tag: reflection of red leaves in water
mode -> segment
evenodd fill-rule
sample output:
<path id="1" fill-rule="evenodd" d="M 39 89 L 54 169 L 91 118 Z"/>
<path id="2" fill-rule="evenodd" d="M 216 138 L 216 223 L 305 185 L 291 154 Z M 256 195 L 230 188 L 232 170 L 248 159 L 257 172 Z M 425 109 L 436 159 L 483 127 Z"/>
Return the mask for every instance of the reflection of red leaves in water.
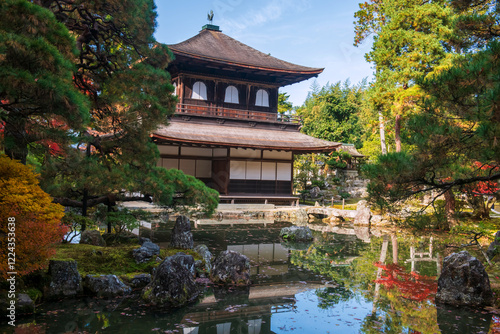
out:
<path id="1" fill-rule="evenodd" d="M 374 282 L 384 285 L 388 289 L 396 287 L 404 298 L 410 299 L 416 301 L 423 301 L 429 299 L 429 297 L 437 292 L 437 282 L 434 277 L 429 277 L 413 272 L 409 273 L 405 272 L 405 268 L 397 264 L 390 264 L 386 265 L 378 262 L 374 265 L 384 270 L 384 274 Z"/>
<path id="2" fill-rule="evenodd" d="M 499 334 L 500 332 L 500 318 L 498 315 L 494 315 L 492 318 L 492 324 L 489 333 L 492 334 Z"/>
<path id="3" fill-rule="evenodd" d="M 30 323 L 32 324 L 21 324 L 16 326 L 14 332 L 16 334 L 45 334 L 46 330 L 42 325 L 38 325 L 34 324 Z"/>

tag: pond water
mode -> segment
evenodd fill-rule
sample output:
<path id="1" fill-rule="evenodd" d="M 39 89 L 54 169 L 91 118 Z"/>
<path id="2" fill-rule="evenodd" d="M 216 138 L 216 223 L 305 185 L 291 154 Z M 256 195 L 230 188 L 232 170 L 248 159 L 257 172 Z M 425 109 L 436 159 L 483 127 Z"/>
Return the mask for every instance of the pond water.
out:
<path id="1" fill-rule="evenodd" d="M 279 242 L 279 232 L 282 227 L 292 225 L 286 222 L 241 219 L 225 221 L 200 221 L 193 226 L 194 244 L 206 244 L 214 255 L 227 248 L 247 255 L 251 261 L 252 286 L 246 289 L 216 289 L 209 287 L 198 303 L 178 310 L 160 312 L 142 304 L 137 295 L 111 300 L 89 298 L 44 304 L 37 315 L 19 319 L 17 329 L 0 326 L 0 333 L 181 333 L 185 334 L 346 333 L 485 333 L 500 332 L 500 319 L 487 311 L 436 307 L 434 299 L 442 258 L 458 249 L 450 247 L 450 242 L 438 236 L 415 236 L 399 231 L 375 231 L 361 228 L 333 227 L 323 224 L 309 224 L 314 232 L 315 242 L 310 244 L 291 244 Z M 152 230 L 141 229 L 141 233 L 167 248 L 173 223 L 165 224 L 153 224 Z"/>

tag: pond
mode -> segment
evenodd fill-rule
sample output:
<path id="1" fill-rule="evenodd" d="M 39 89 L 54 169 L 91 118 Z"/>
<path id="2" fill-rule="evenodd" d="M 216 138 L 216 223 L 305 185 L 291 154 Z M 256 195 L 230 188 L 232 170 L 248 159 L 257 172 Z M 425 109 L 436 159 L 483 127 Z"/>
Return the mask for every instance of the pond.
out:
<path id="1" fill-rule="evenodd" d="M 416 236 L 400 231 L 371 231 L 366 228 L 334 227 L 323 224 L 308 224 L 314 232 L 315 242 L 310 244 L 291 244 L 279 242 L 279 233 L 281 228 L 292 224 L 278 221 L 237 219 L 222 221 L 201 220 L 192 226 L 195 244 L 206 244 L 214 255 L 227 248 L 247 255 L 251 261 L 252 286 L 246 289 L 216 289 L 209 287 L 198 303 L 175 311 L 160 312 L 143 305 L 137 296 L 109 300 L 89 298 L 77 300 L 68 300 L 44 304 L 37 315 L 19 319 L 15 333 L 181 333 L 185 334 L 280 333 L 485 333 L 500 331 L 500 317 L 483 310 L 456 309 L 449 307 L 436 307 L 434 299 L 440 267 L 443 257 L 457 250 L 449 241 L 437 235 Z M 173 222 L 153 224 L 152 230 L 141 229 L 141 234 L 148 236 L 164 247 L 168 246 Z M 14 329 L 2 326 L 0 333 L 14 333 Z"/>

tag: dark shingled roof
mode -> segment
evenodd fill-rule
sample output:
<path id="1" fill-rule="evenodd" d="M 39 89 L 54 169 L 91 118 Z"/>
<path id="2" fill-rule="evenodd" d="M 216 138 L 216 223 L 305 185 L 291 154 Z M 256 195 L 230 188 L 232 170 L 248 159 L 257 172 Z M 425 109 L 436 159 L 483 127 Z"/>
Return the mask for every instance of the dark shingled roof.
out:
<path id="1" fill-rule="evenodd" d="M 260 148 L 279 150 L 307 152 L 316 152 L 331 151 L 342 144 L 314 138 L 296 131 L 275 130 L 255 128 L 248 128 L 211 124 L 204 124 L 172 121 L 168 126 L 163 126 L 153 132 L 152 137 L 160 142 L 163 141 L 225 147 Z"/>
<path id="2" fill-rule="evenodd" d="M 228 36 L 217 30 L 204 29 L 197 35 L 183 42 L 168 46 L 175 55 L 181 55 L 204 60 L 227 63 L 241 67 L 254 68 L 276 72 L 294 73 L 298 74 L 307 75 L 310 77 L 316 76 L 324 70 L 321 68 L 314 68 L 293 64 L 268 55 L 244 44 Z"/>
<path id="3" fill-rule="evenodd" d="M 353 157 L 357 157 L 362 158 L 360 157 L 365 157 L 364 155 L 358 152 L 354 145 L 355 144 L 350 144 L 342 143 L 342 145 L 338 147 L 339 152 L 341 150 L 348 153 Z"/>

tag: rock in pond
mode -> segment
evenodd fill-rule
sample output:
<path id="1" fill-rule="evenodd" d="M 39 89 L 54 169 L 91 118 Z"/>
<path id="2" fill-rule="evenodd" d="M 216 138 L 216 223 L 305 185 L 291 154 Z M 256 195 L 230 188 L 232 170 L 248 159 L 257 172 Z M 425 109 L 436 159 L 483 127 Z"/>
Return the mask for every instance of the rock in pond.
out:
<path id="1" fill-rule="evenodd" d="M 133 256 L 137 264 L 142 263 L 149 261 L 154 255 L 159 255 L 160 253 L 160 247 L 156 244 L 153 243 L 149 241 L 144 241 L 146 242 L 143 242 L 141 247 L 133 250 Z"/>
<path id="2" fill-rule="evenodd" d="M 35 308 L 35 304 L 31 298 L 27 294 L 19 293 L 17 296 L 16 312 L 21 314 L 32 313 L 34 312 Z"/>
<path id="3" fill-rule="evenodd" d="M 205 268 L 208 274 L 210 274 L 211 268 L 211 263 L 213 256 L 206 245 L 201 244 L 201 245 L 196 246 L 194 249 L 203 259 L 205 263 L 204 269 Z M 201 264 L 199 269 L 203 269 L 203 265 Z"/>
<path id="4" fill-rule="evenodd" d="M 45 289 L 44 294 L 45 298 L 49 298 L 72 297 L 83 292 L 82 284 L 82 279 L 77 269 L 77 262 L 73 260 L 64 261 L 56 260 L 50 260 L 49 265 L 49 274 L 51 277 L 51 281 Z"/>
<path id="5" fill-rule="evenodd" d="M 465 306 L 476 307 L 490 305 L 493 297 L 489 279 L 482 263 L 465 251 L 460 252 L 451 254 L 444 259 L 442 272 L 438 280 L 438 287 L 436 297 L 436 302 L 457 306 Z"/>
<path id="6" fill-rule="evenodd" d="M 86 275 L 84 281 L 84 285 L 86 290 L 92 295 L 100 297 L 105 297 L 110 298 L 118 296 L 122 296 L 131 293 L 131 288 L 123 283 L 116 275 L 102 275 L 98 276 L 90 275 Z"/>
<path id="7" fill-rule="evenodd" d="M 211 280 L 215 283 L 220 283 L 228 285 L 236 285 L 241 286 L 250 284 L 250 262 L 247 256 L 231 250 L 228 250 L 221 252 L 214 262 L 211 273 Z"/>
<path id="8" fill-rule="evenodd" d="M 354 225 L 369 225 L 370 223 L 371 213 L 370 208 L 367 201 L 366 200 L 362 200 L 357 203 L 357 212 L 354 221 Z"/>
<path id="9" fill-rule="evenodd" d="M 188 217 L 184 216 L 179 216 L 176 220 L 174 227 L 172 230 L 171 241 L 171 247 L 181 249 L 192 249 L 194 245 L 190 222 Z"/>
<path id="10" fill-rule="evenodd" d="M 298 242 L 309 241 L 313 240 L 313 236 L 311 231 L 309 227 L 299 226 L 301 227 L 295 226 L 291 226 L 289 227 L 285 227 L 281 229 L 280 233 L 280 237 L 285 240 L 288 240 Z"/>
<path id="11" fill-rule="evenodd" d="M 88 244 L 96 246 L 100 246 L 105 247 L 106 243 L 101 234 L 98 230 L 86 230 L 81 233 L 80 242 L 80 244 Z"/>
<path id="12" fill-rule="evenodd" d="M 189 303 L 194 301 L 198 298 L 200 291 L 195 281 L 193 274 L 186 266 L 185 260 L 184 256 L 177 254 L 176 255 L 168 257 L 156 268 L 151 282 L 143 289 L 142 296 L 144 300 L 156 306 L 164 308 L 174 308 L 181 307 Z M 192 261 L 194 266 L 194 258 Z"/>

